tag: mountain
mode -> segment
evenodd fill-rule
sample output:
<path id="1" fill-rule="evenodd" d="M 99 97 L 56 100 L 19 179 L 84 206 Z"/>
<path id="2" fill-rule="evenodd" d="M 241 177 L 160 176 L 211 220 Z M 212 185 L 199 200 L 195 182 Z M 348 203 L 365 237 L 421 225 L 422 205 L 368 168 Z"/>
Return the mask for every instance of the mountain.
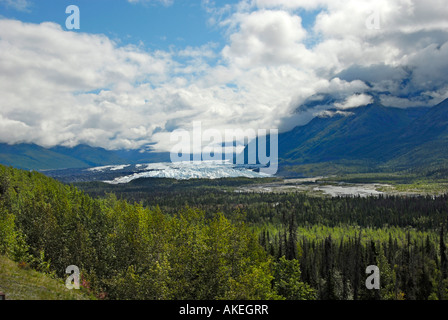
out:
<path id="1" fill-rule="evenodd" d="M 300 174 L 300 172 L 326 173 L 372 171 L 381 170 L 392 171 L 409 169 L 424 170 L 447 167 L 448 161 L 448 99 L 433 107 L 401 108 L 383 107 L 377 100 L 373 103 L 366 106 L 343 110 L 333 109 L 323 112 L 317 116 L 306 125 L 296 127 L 292 130 L 279 135 L 279 155 L 280 171 L 282 175 L 288 175 L 290 170 Z"/>
<path id="2" fill-rule="evenodd" d="M 87 163 L 79 159 L 66 155 L 32 144 L 18 144 L 16 145 L 0 144 L 0 163 L 6 165 L 22 169 L 42 169 L 65 168 L 75 168 L 88 167 Z"/>
<path id="3" fill-rule="evenodd" d="M 131 164 L 170 161 L 169 153 L 163 153 L 143 152 L 136 150 L 120 150 L 112 151 L 101 148 L 84 145 L 79 145 L 73 148 L 59 146 L 51 148 L 46 148 L 33 144 L 20 144 L 14 145 L 0 144 L 0 163 L 5 165 L 28 170 L 48 170 L 55 169 L 84 168 L 107 165 Z"/>
<path id="4" fill-rule="evenodd" d="M 70 148 L 59 146 L 51 148 L 49 150 L 62 155 L 79 160 L 86 164 L 86 166 L 94 166 L 106 164 L 123 164 L 123 159 L 115 154 L 117 153 L 106 150 L 102 148 L 95 148 L 85 145 L 79 145 L 73 148 Z"/>
<path id="5" fill-rule="evenodd" d="M 379 163 L 389 160 L 398 155 L 400 142 L 397 138 L 407 131 L 410 125 L 428 112 L 428 108 L 420 108 L 404 109 L 385 107 L 377 103 L 347 110 L 342 112 L 335 109 L 316 117 L 308 125 L 296 127 L 291 131 L 279 135 L 279 157 L 284 163 L 293 164 L 302 164 L 317 163 L 344 160 L 367 160 Z"/>
<path id="6" fill-rule="evenodd" d="M 137 150 L 115 150 L 111 151 L 101 148 L 96 147 L 96 148 L 85 145 L 79 145 L 73 148 L 59 147 L 50 148 L 50 150 L 85 162 L 90 167 L 108 165 L 131 164 L 161 162 L 170 161 L 170 153 L 160 153 Z"/>
<path id="7" fill-rule="evenodd" d="M 297 166 L 316 166 L 323 168 L 343 163 L 345 167 L 352 166 L 353 170 L 359 170 L 352 164 L 360 164 L 363 169 L 373 170 L 384 169 L 397 170 L 435 166 L 445 166 L 448 162 L 448 99 L 431 108 L 395 108 L 382 106 L 376 98 L 374 103 L 361 107 L 342 110 L 331 109 L 322 113 L 305 125 L 279 135 L 278 146 L 280 167 Z M 158 153 L 135 150 L 119 150 L 113 151 L 82 145 L 73 148 L 57 147 L 47 149 L 33 144 L 22 144 L 14 145 L 0 144 L 0 163 L 24 169 L 43 170 L 69 168 L 84 168 L 111 165 L 165 162 L 170 162 L 170 153 Z M 245 151 L 246 157 L 250 150 L 257 150 L 246 147 Z M 251 143 L 258 143 L 257 139 Z"/>
<path id="8" fill-rule="evenodd" d="M 414 121 L 409 127 L 407 131 L 403 134 L 401 138 L 411 140 L 416 140 L 417 143 L 423 143 L 429 140 L 440 139 L 444 139 L 448 137 L 448 98 L 439 104 L 431 108 L 425 114 Z"/>
<path id="9" fill-rule="evenodd" d="M 408 167 L 419 167 L 431 165 L 446 165 L 448 162 L 448 99 L 432 108 L 426 113 L 411 123 L 399 138 L 399 146 L 400 154 L 386 164 L 391 166 L 405 168 Z"/>

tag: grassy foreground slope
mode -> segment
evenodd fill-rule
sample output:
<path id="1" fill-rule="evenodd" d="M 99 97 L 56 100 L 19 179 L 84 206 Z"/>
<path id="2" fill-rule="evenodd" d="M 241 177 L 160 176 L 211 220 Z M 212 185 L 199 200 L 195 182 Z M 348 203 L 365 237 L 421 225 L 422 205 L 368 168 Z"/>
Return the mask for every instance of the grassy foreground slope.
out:
<path id="1" fill-rule="evenodd" d="M 65 286 L 64 282 L 60 279 L 56 279 L 48 275 L 26 267 L 22 267 L 5 256 L 0 255 L 0 292 L 5 293 L 7 300 L 86 300 L 95 299 L 90 295 L 85 293 L 83 289 L 79 290 L 68 290 Z"/>

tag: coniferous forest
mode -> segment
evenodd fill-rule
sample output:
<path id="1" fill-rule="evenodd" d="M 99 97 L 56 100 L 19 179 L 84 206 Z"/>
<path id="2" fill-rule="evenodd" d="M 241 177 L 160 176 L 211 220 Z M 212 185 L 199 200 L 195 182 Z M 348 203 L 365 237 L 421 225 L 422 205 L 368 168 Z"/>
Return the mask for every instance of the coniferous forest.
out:
<path id="1" fill-rule="evenodd" d="M 447 224 L 448 220 L 448 196 L 416 196 L 342 197 L 328 198 L 295 193 L 257 193 L 231 192 L 233 184 L 249 183 L 243 179 L 233 179 L 211 182 L 191 182 L 175 183 L 168 180 L 146 179 L 122 187 L 93 183 L 66 185 L 38 173 L 0 166 L 0 253 L 19 263 L 64 280 L 67 266 L 76 265 L 81 271 L 82 287 L 101 299 L 175 300 L 255 299 L 260 300 L 280 299 L 295 300 L 440 300 L 448 298 Z M 366 289 L 366 268 L 372 264 L 380 269 L 380 290 Z"/>

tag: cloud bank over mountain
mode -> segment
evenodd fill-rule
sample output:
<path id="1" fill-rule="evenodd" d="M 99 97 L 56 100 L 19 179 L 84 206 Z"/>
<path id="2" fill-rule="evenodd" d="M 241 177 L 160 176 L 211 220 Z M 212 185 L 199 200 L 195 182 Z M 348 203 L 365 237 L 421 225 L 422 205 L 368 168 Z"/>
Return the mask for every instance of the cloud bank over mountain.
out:
<path id="1" fill-rule="evenodd" d="M 0 142 L 15 143 L 27 142 L 49 147 L 57 145 L 70 146 L 85 144 L 112 149 L 135 149 L 151 145 L 158 151 L 170 151 L 170 133 L 179 128 L 191 130 L 193 121 L 201 120 L 203 129 L 276 128 L 285 131 L 309 121 L 312 116 L 329 108 L 348 109 L 370 103 L 374 92 L 385 106 L 409 107 L 434 105 L 448 97 L 447 73 L 448 65 L 448 8 L 442 0 L 398 0 L 389 1 L 351 0 L 257 0 L 226 4 L 204 0 L 202 4 L 209 20 L 209 25 L 222 31 L 226 45 L 220 46 L 211 41 L 199 47 L 190 46 L 164 51 L 145 46 L 123 45 L 105 35 L 66 31 L 53 21 L 38 24 L 3 18 L 0 25 Z M 337 96 L 332 105 L 316 104 L 309 107 L 301 107 L 315 98 Z M 379 29 L 367 28 L 370 17 L 379 17 Z M 171 1 L 154 2 L 169 6 Z M 139 5 L 139 1 L 129 1 L 131 5 Z"/>

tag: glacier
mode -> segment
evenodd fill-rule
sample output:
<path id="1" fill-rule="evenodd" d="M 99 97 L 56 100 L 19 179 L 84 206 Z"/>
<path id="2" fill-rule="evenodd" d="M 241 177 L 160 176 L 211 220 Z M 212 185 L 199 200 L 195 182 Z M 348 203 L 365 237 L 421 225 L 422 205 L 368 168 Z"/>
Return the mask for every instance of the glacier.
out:
<path id="1" fill-rule="evenodd" d="M 111 184 L 125 184 L 137 179 L 144 178 L 169 178 L 178 180 L 201 179 L 213 179 L 238 177 L 255 178 L 261 178 L 272 177 L 272 175 L 255 171 L 261 166 L 247 165 L 238 165 L 225 161 L 200 161 L 196 162 L 191 162 L 156 163 L 144 164 L 139 164 L 135 165 L 132 173 L 117 177 L 112 180 L 102 181 Z M 113 171 L 117 172 L 131 166 L 129 165 L 122 165 L 118 166 L 106 166 L 87 169 L 92 172 L 104 172 Z"/>

